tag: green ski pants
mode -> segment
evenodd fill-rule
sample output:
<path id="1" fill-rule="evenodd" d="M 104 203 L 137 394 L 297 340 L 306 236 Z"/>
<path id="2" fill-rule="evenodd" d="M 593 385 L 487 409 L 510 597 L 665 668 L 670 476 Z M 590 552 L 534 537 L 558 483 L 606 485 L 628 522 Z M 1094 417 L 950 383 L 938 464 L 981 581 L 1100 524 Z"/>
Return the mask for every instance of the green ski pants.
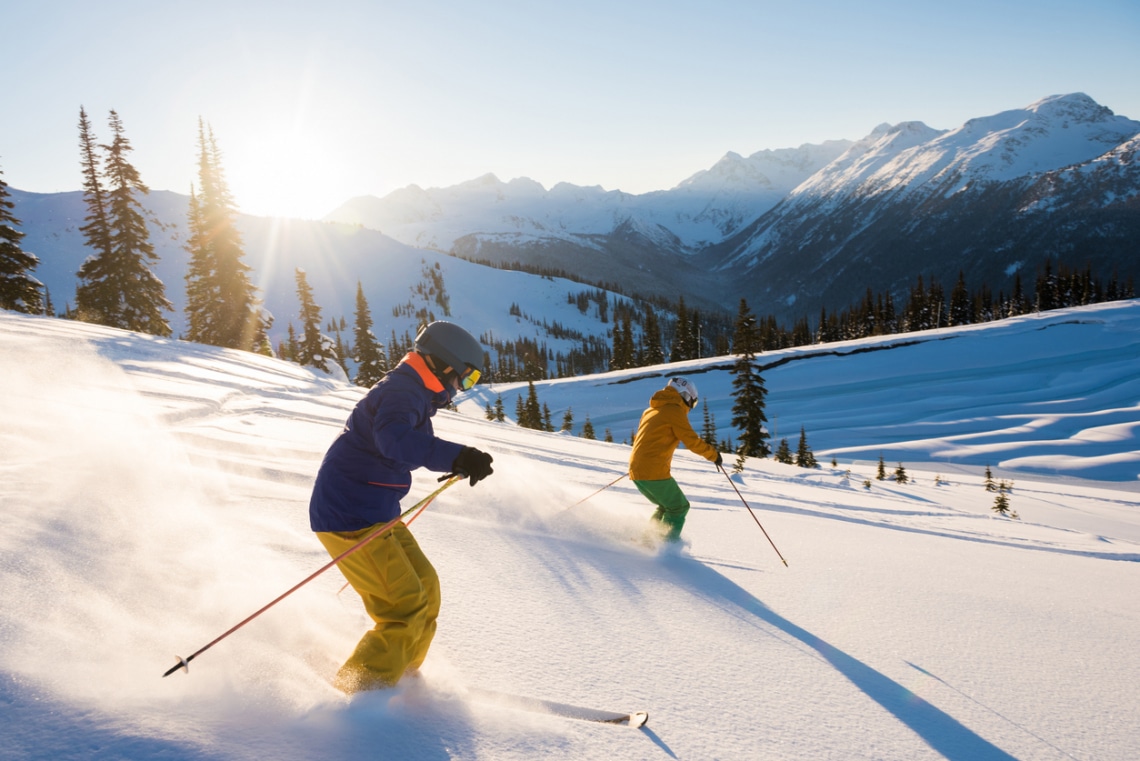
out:
<path id="1" fill-rule="evenodd" d="M 689 510 L 690 504 L 673 477 L 661 480 L 638 480 L 632 481 L 640 492 L 657 507 L 652 518 L 663 525 L 667 528 L 666 541 L 678 541 Z"/>

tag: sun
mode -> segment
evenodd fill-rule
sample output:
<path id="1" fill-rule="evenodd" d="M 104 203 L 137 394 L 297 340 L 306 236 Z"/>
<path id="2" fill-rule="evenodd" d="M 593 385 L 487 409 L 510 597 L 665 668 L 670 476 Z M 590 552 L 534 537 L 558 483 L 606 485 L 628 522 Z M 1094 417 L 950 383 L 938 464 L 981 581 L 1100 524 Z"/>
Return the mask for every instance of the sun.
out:
<path id="1" fill-rule="evenodd" d="M 239 137 L 230 150 L 223 147 L 223 161 L 236 206 L 240 212 L 253 215 L 319 220 L 348 199 L 347 163 L 344 154 L 332 138 L 298 129 L 275 131 L 258 131 Z"/>

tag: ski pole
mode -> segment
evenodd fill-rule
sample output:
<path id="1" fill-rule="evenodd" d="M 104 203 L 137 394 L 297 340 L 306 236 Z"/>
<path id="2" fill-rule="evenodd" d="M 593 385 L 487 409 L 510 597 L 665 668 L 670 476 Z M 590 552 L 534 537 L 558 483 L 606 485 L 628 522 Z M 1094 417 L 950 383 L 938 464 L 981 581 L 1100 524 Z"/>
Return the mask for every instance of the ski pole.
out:
<path id="1" fill-rule="evenodd" d="M 734 490 L 756 522 L 758 526 L 764 534 L 784 565 L 788 568 L 788 564 L 763 527 L 760 523 L 756 515 L 741 494 L 723 466 L 718 465 L 717 467 L 725 476 Z"/>
<path id="2" fill-rule="evenodd" d="M 607 489 L 628 476 L 628 473 L 624 473 L 612 481 L 583 498 L 563 509 L 561 512 L 565 512 L 582 503 L 588 500 L 594 496 Z"/>
<path id="3" fill-rule="evenodd" d="M 354 545 L 317 570 L 282 594 L 187 657 L 175 656 L 179 661 L 162 675 L 166 677 L 180 669 L 188 672 L 189 662 L 254 619 L 285 598 L 345 558 L 354 553 L 388 530 L 404 517 L 418 508 L 424 507 L 443 491 L 463 477 L 457 474 L 442 477 L 446 479 L 446 482 L 422 500 L 406 510 L 398 517 L 371 532 Z"/>

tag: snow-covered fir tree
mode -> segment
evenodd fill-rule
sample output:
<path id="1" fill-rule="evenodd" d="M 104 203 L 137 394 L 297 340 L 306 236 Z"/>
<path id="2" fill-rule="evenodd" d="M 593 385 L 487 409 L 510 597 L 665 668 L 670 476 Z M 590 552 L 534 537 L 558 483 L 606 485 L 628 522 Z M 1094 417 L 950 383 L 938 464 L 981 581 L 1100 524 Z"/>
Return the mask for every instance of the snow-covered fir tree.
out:
<path id="1" fill-rule="evenodd" d="M 295 276 L 300 304 L 300 317 L 302 325 L 301 337 L 298 343 L 298 353 L 295 359 L 299 364 L 316 368 L 326 373 L 330 371 L 329 360 L 335 361 L 335 352 L 331 339 L 321 333 L 321 318 L 320 307 L 316 304 L 304 270 L 296 267 Z"/>
<path id="2" fill-rule="evenodd" d="M 158 259 L 150 240 L 144 212 L 138 197 L 149 193 L 137 170 L 126 157 L 132 150 L 121 120 L 113 109 L 108 117 L 113 142 L 99 146 L 105 154 L 100 172 L 93 145 L 94 138 L 81 107 L 81 143 L 83 172 L 94 191 L 84 194 L 89 208 L 88 223 L 84 228 L 88 243 L 97 252 L 84 262 L 78 273 L 80 282 L 76 292 L 77 315 L 85 321 L 162 336 L 171 335 L 171 327 L 163 314 L 174 308 L 165 295 L 165 287 L 150 268 Z"/>
<path id="3" fill-rule="evenodd" d="M 190 255 L 186 289 L 187 339 L 211 345 L 248 350 L 252 347 L 261 317 L 248 265 L 244 261 L 243 243 L 236 225 L 236 210 L 221 162 L 221 153 L 212 130 L 200 120 L 198 134 L 198 189 L 191 188 L 187 248 Z"/>
<path id="4" fill-rule="evenodd" d="M 800 467 L 807 468 L 817 468 L 817 461 L 807 441 L 806 431 L 804 427 L 801 427 L 801 432 L 795 460 L 795 464 Z"/>
<path id="5" fill-rule="evenodd" d="M 766 388 L 752 349 L 758 344 L 755 321 L 743 300 L 734 333 L 734 350 L 738 347 L 742 349 L 732 369 L 733 389 L 732 424 L 739 431 L 738 452 L 745 456 L 758 457 L 768 457 L 771 453 L 767 438 L 765 407 L 766 397 Z"/>
<path id="6" fill-rule="evenodd" d="M 20 243 L 25 234 L 17 229 L 21 222 L 13 214 L 14 204 L 10 199 L 10 192 L 0 170 L 0 309 L 7 309 L 32 314 L 44 313 L 44 302 L 41 293 L 41 284 L 31 273 L 39 265 L 39 259 L 33 254 L 22 249 Z"/>
<path id="7" fill-rule="evenodd" d="M 372 333 L 372 319 L 369 307 L 362 288 L 362 283 L 358 280 L 353 340 L 353 358 L 357 365 L 357 373 L 353 383 L 360 386 L 370 387 L 380 380 L 389 369 L 383 346 Z"/>

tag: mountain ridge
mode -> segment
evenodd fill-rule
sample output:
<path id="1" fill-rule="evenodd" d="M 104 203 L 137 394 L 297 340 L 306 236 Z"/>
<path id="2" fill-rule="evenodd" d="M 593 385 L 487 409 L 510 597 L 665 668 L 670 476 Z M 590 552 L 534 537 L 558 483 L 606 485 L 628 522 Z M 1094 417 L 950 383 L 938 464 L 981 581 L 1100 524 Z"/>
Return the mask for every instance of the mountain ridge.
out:
<path id="1" fill-rule="evenodd" d="M 1140 229 L 1135 200 L 1140 193 L 1140 169 L 1134 160 L 1140 125 L 1079 92 L 1045 97 L 1025 107 L 969 119 L 956 129 L 935 129 L 918 120 L 878 125 L 864 138 L 757 152 L 746 158 L 730 150 L 709 169 L 697 172 L 673 188 L 639 195 L 559 184 L 548 190 L 522 177 L 504 183 L 491 174 L 451 188 L 425 190 L 412 186 L 384 197 L 355 198 L 327 218 L 381 229 L 398 240 L 492 263 L 561 267 L 591 280 L 635 281 L 640 292 L 715 299 L 728 309 L 740 298 L 787 321 L 853 305 L 870 288 L 902 299 L 920 274 L 946 283 L 966 271 L 995 292 L 1011 293 L 1015 278 L 1032 279 L 1047 260 L 1060 260 L 1075 268 L 1090 266 L 1105 278 L 1115 272 L 1123 279 L 1139 274 L 1128 242 Z"/>
<path id="2" fill-rule="evenodd" d="M 1047 261 L 1125 281 L 1139 274 L 1134 240 L 1140 239 L 1140 122 L 1118 116 L 1083 93 L 1045 97 L 1029 106 L 971 119 L 955 129 L 935 129 L 918 120 L 878 125 L 863 139 L 756 152 L 746 157 L 731 151 L 671 189 L 638 195 L 559 182 L 549 189 L 524 176 L 504 182 L 489 173 L 449 188 L 407 186 L 381 199 L 369 196 L 353 198 L 323 222 L 305 224 L 241 216 L 251 241 L 264 248 L 279 245 L 271 230 L 291 229 L 329 256 L 353 263 L 360 278 L 382 277 L 386 252 L 400 248 L 402 257 L 456 257 L 485 264 L 567 274 L 582 282 L 619 284 L 622 292 L 670 299 L 683 295 L 690 306 L 733 312 L 742 297 L 759 315 L 772 315 L 786 324 L 854 306 L 869 289 L 903 302 L 918 276 L 948 285 L 964 271 L 970 288 L 1010 295 L 1019 276 L 1027 287 Z M 87 253 L 76 230 L 84 214 L 79 191 L 68 194 L 19 194 L 16 216 L 22 218 L 27 250 L 66 259 L 66 268 L 44 279 L 56 294 L 74 291 L 74 273 Z M 186 196 L 157 190 L 143 201 L 157 208 L 160 257 L 182 260 Z M 333 314 L 349 314 L 350 294 L 325 295 Z M 348 232 L 333 234 L 321 224 L 361 230 L 350 244 Z M 163 276 L 169 287 L 180 288 L 182 269 Z M 297 251 L 289 260 L 309 270 L 311 258 Z M 260 250 L 251 257 L 273 267 L 273 258 Z M 39 272 L 59 267 L 45 260 Z"/>

